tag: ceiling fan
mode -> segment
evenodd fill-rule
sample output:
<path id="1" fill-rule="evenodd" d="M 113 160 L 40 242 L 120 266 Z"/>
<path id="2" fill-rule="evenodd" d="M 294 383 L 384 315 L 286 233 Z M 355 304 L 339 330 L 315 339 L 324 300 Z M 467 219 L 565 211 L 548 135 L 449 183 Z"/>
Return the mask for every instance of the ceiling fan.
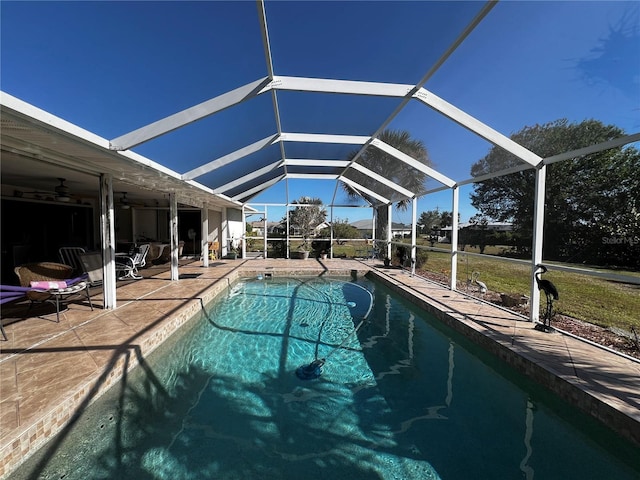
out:
<path id="1" fill-rule="evenodd" d="M 35 195 L 34 199 L 47 200 L 53 200 L 66 203 L 71 201 L 72 197 L 69 187 L 65 185 L 66 179 L 60 177 L 56 179 L 61 183 L 54 187 L 53 191 L 35 191 L 23 192 L 17 191 L 13 194 L 17 196 L 21 196 L 24 194 Z M 46 196 L 53 194 L 55 195 L 52 197 L 41 197 Z"/>
<path id="2" fill-rule="evenodd" d="M 114 193 L 123 195 L 118 203 L 118 204 L 121 209 L 125 209 L 125 210 L 129 209 L 133 207 L 142 207 L 146 206 L 142 203 L 140 203 L 132 202 L 127 196 L 127 192 L 123 191 L 119 191 L 121 192 L 114 192 Z"/>
<path id="3" fill-rule="evenodd" d="M 69 187 L 63 183 L 67 180 L 64 178 L 58 178 L 58 181 L 60 181 L 60 184 L 54 188 L 55 193 L 56 195 L 55 200 L 62 202 L 68 202 L 71 200 L 70 191 Z"/>
<path id="4" fill-rule="evenodd" d="M 120 201 L 120 208 L 125 209 L 129 209 L 131 206 L 127 197 L 127 192 L 120 192 L 122 193 L 122 197 Z"/>

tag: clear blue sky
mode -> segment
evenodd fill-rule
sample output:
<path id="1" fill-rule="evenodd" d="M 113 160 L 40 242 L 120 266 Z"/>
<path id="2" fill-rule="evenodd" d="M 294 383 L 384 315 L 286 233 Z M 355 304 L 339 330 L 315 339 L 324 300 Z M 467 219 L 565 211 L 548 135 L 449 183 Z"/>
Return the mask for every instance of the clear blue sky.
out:
<path id="1" fill-rule="evenodd" d="M 267 75 L 255 2 L 0 2 L 1 29 L 0 87 L 6 92 L 106 138 L 110 139 Z M 507 136 L 527 126 L 566 118 L 576 122 L 592 118 L 613 124 L 631 134 L 640 131 L 640 8 L 637 2 L 506 2 L 500 3 L 424 87 Z M 268 2 L 266 8 L 275 74 L 413 84 L 418 82 L 482 6 L 482 2 L 333 2 Z M 263 96 L 133 149 L 181 173 L 276 132 L 270 96 Z M 278 97 L 285 132 L 372 134 L 395 108 L 396 100 L 281 92 Z M 488 153 L 491 145 L 421 104 L 413 102 L 392 121 L 390 128 L 406 129 L 426 145 L 435 168 L 456 181 L 469 178 L 471 165 Z M 321 197 L 328 204 L 334 195 L 334 182 L 289 182 L 289 199 L 304 195 Z M 446 192 L 421 198 L 418 212 L 434 209 L 451 210 L 451 195 Z M 257 197 L 254 202 L 283 202 L 283 184 Z M 464 222 L 474 213 L 468 202 L 471 186 L 461 190 L 461 214 Z M 317 158 L 319 150 L 312 145 L 296 150 L 296 155 Z M 371 215 L 365 209 L 336 215 L 354 220 Z M 396 214 L 395 221 L 410 222 L 410 212 Z M 255 163 L 237 166 L 250 172 Z M 340 193 L 336 202 L 346 201 Z"/>

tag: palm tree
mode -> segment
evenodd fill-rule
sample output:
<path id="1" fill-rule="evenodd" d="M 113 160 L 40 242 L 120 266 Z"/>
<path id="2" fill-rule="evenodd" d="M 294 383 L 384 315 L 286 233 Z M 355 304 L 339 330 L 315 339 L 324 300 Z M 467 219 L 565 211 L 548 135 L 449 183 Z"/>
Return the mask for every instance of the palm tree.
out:
<path id="1" fill-rule="evenodd" d="M 401 186 L 413 192 L 419 197 L 426 192 L 425 183 L 427 175 L 383 151 L 371 145 L 358 158 L 357 163 Z M 382 141 L 422 163 L 429 166 L 431 165 L 427 150 L 422 140 L 412 139 L 409 132 L 402 130 L 385 130 L 377 137 Z M 410 204 L 411 199 L 405 198 L 399 198 L 398 192 L 390 187 L 373 180 L 365 174 L 352 169 L 348 173 L 347 178 L 378 193 L 394 202 L 397 209 L 405 211 Z M 349 199 L 356 199 L 362 195 L 344 182 L 342 184 L 343 188 Z M 386 225 L 387 212 L 386 208 L 379 208 L 378 213 L 379 225 Z M 352 160 L 358 152 L 354 151 L 350 156 Z M 368 199 L 375 205 L 375 199 Z"/>
<path id="2" fill-rule="evenodd" d="M 357 163 L 401 186 L 413 192 L 418 196 L 423 195 L 426 189 L 424 185 L 427 175 L 417 170 L 396 158 L 373 146 L 369 146 L 358 159 Z M 401 130 L 385 130 L 380 134 L 379 139 L 416 160 L 426 165 L 431 165 L 425 145 L 421 140 L 412 139 L 409 132 Z M 392 200 L 398 196 L 397 192 L 389 186 L 375 182 L 363 173 L 353 170 L 348 173 L 348 178 L 366 187 L 373 186 L 372 190 Z M 351 199 L 361 196 L 349 186 L 343 183 L 343 188 Z M 410 199 L 403 198 L 396 201 L 396 207 L 403 210 L 409 205 Z M 357 150 L 350 155 L 350 159 L 356 156 Z"/>

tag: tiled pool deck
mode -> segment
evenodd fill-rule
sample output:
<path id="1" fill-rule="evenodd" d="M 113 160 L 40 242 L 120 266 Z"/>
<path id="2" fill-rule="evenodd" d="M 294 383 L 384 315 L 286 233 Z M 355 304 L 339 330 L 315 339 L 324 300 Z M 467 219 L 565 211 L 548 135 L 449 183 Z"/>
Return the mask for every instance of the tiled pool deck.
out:
<path id="1" fill-rule="evenodd" d="M 323 261 L 307 260 L 252 259 L 213 262 L 208 269 L 195 262 L 181 264 L 180 273 L 189 277 L 173 283 L 166 268 L 143 269 L 144 280 L 117 283 L 118 309 L 107 311 L 101 309 L 102 294 L 100 289 L 92 289 L 92 299 L 98 307 L 92 312 L 87 304 L 72 303 L 60 317 L 60 323 L 55 323 L 55 314 L 14 321 L 9 308 L 2 310 L 8 341 L 0 341 L 0 479 L 7 475 L 67 424 L 75 413 L 83 410 L 89 403 L 121 378 L 123 372 L 136 364 L 138 356 L 145 356 L 175 331 L 238 276 L 250 276 L 262 273 L 277 275 L 363 275 L 370 271 L 391 288 L 431 312 L 453 328 L 464 333 L 519 370 L 526 373 L 640 446 L 640 363 L 568 336 L 541 332 L 519 316 L 396 269 L 384 269 L 379 262 L 337 259 Z"/>

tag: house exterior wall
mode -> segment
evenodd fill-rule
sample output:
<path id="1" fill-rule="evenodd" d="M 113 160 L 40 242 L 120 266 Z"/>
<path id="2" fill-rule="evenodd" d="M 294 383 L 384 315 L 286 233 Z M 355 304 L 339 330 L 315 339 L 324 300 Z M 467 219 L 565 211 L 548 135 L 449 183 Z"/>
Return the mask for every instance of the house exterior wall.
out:
<path id="1" fill-rule="evenodd" d="M 221 242 L 221 229 L 222 215 L 220 211 L 213 210 L 209 209 L 208 214 L 208 225 L 209 225 L 207 241 L 210 242 L 217 241 Z"/>
<path id="2" fill-rule="evenodd" d="M 227 225 L 228 239 L 233 245 L 233 247 L 240 247 L 240 242 L 244 234 L 244 226 L 242 210 L 237 209 L 227 208 Z"/>

